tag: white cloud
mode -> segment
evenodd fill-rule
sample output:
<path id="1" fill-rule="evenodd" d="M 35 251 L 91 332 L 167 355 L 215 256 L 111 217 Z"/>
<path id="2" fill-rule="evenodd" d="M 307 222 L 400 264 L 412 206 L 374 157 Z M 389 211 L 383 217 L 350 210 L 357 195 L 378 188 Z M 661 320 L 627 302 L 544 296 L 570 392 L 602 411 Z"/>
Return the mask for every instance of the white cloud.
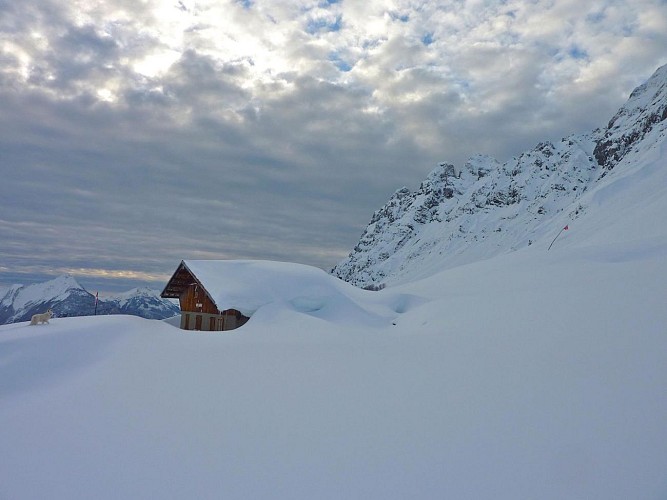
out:
<path id="1" fill-rule="evenodd" d="M 134 2 L 129 0 L 60 2 L 4 2 L 0 17 L 0 116 L 3 182 L 0 189 L 4 225 L 0 225 L 0 254 L 14 241 L 12 266 L 18 268 L 65 253 L 69 261 L 53 267 L 111 268 L 112 259 L 131 259 L 136 273 L 148 259 L 151 274 L 171 269 L 174 260 L 197 254 L 294 260 L 329 268 L 353 246 L 372 212 L 402 185 L 416 185 L 437 161 L 461 162 L 479 151 L 506 159 L 541 140 L 589 130 L 606 122 L 630 91 L 666 60 L 667 9 L 661 0 L 602 0 L 584 3 L 574 0 L 420 2 L 409 0 L 370 0 L 362 3 L 284 0 L 251 2 L 195 0 Z M 55 228 L 40 244 L 45 252 L 34 250 L 31 223 Z M 95 230 L 96 225 L 113 230 L 105 235 Z"/>

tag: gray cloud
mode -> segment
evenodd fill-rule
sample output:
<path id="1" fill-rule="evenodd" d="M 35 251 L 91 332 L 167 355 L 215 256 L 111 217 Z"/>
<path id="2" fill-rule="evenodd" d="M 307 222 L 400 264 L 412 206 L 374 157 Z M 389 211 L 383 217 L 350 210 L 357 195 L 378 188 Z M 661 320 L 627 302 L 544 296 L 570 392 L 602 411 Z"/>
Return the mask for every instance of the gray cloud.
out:
<path id="1" fill-rule="evenodd" d="M 428 3 L 415 7 L 409 1 L 336 3 L 182 2 L 170 6 L 156 2 L 82 2 L 76 9 L 46 1 L 0 4 L 0 100 L 0 283 L 31 281 L 69 270 L 90 286 L 111 289 L 152 281 L 157 287 L 182 258 L 260 258 L 295 261 L 330 268 L 352 248 L 373 211 L 402 185 L 416 186 L 437 161 L 464 162 L 472 153 L 489 153 L 503 160 L 539 142 L 603 125 L 636 85 L 665 61 L 667 22 L 663 3 L 656 0 L 599 2 L 587 10 L 574 0 Z"/>

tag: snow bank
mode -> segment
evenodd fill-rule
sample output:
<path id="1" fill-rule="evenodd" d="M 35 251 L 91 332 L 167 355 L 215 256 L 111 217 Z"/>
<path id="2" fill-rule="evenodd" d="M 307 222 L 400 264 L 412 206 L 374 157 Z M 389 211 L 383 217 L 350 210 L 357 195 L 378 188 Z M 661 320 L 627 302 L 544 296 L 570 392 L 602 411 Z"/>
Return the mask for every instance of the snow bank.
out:
<path id="1" fill-rule="evenodd" d="M 259 308 L 278 304 L 303 314 L 307 314 L 325 320 L 345 324 L 363 324 L 367 326 L 384 326 L 399 314 L 407 310 L 407 306 L 422 303 L 418 297 L 408 297 L 396 292 L 389 292 L 382 294 L 359 289 L 314 267 L 301 264 L 258 260 L 188 260 L 183 263 L 198 278 L 213 300 L 221 310 L 233 308 L 248 316 L 253 316 Z"/>
<path id="2" fill-rule="evenodd" d="M 162 322 L 129 317 L 54 318 L 49 326 L 29 327 L 25 323 L 0 327 L 0 498 L 104 499 L 121 498 L 319 498 L 447 498 L 512 499 L 522 498 L 653 499 L 667 497 L 667 392 L 667 344 L 664 296 L 667 268 L 665 256 L 615 262 L 591 259 L 570 242 L 558 251 L 528 250 L 447 271 L 403 288 L 353 296 L 340 294 L 322 302 L 297 296 L 263 305 L 244 328 L 233 333 L 187 333 Z M 386 323 L 369 328 L 344 319 L 352 305 L 368 312 L 377 311 Z M 411 302 L 415 296 L 429 297 L 429 301 Z"/>

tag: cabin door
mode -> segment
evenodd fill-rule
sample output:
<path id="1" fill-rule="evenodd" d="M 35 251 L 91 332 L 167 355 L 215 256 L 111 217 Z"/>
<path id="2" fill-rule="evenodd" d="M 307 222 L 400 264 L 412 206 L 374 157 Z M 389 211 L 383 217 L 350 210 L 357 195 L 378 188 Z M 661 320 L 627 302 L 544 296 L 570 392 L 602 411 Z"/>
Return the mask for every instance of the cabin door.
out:
<path id="1" fill-rule="evenodd" d="M 200 315 L 196 315 L 195 320 L 195 330 L 201 331 L 202 327 L 202 316 Z"/>

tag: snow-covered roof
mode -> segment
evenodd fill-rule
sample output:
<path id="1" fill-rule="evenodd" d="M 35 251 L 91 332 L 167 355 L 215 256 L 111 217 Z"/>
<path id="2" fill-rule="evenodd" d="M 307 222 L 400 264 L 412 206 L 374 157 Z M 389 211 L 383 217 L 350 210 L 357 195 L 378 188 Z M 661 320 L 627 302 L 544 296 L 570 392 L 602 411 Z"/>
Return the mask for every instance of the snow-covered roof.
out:
<path id="1" fill-rule="evenodd" d="M 352 286 L 328 274 L 319 268 L 295 263 L 255 260 L 184 260 L 184 265 L 199 281 L 220 310 L 235 309 L 248 317 L 262 306 L 273 302 L 282 301 L 316 300 L 338 295 L 345 289 L 352 289 Z"/>
<path id="2" fill-rule="evenodd" d="M 181 271 L 185 270 L 199 282 L 219 310 L 236 309 L 246 316 L 251 316 L 263 306 L 273 305 L 329 321 L 359 324 L 367 326 L 382 326 L 410 308 L 424 302 L 423 298 L 409 294 L 386 291 L 374 292 L 360 289 L 329 274 L 321 269 L 301 264 L 258 260 L 184 260 L 162 293 L 163 297 L 178 296 L 189 283 Z"/>

